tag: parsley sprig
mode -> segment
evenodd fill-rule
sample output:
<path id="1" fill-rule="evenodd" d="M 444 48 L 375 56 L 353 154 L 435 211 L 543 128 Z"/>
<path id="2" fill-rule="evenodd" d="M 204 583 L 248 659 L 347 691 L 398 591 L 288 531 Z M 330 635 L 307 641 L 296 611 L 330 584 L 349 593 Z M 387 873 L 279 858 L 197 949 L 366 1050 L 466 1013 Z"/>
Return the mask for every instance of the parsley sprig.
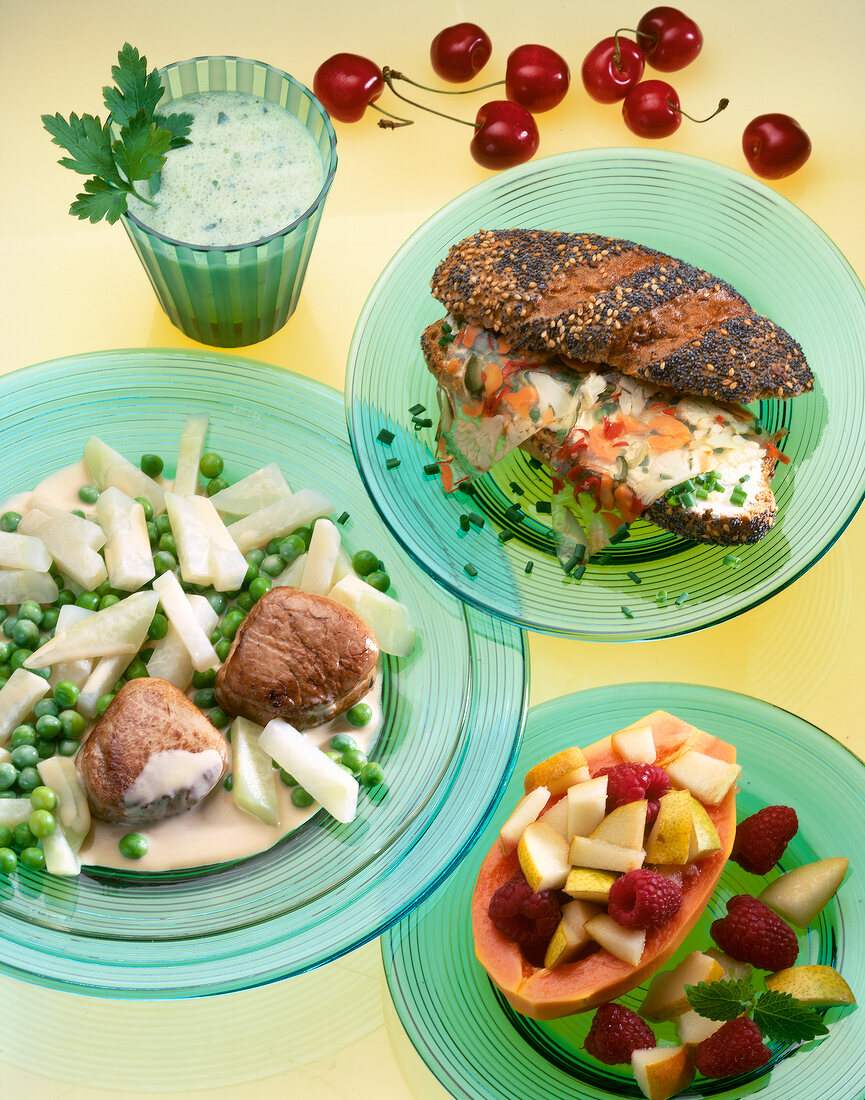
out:
<path id="1" fill-rule="evenodd" d="M 805 1005 L 789 994 L 775 991 L 763 991 L 758 996 L 750 980 L 719 980 L 685 986 L 686 996 L 692 1008 L 708 1019 L 727 1022 L 745 1013 L 750 1014 L 764 1038 L 784 1043 L 806 1042 L 829 1032 L 818 1011 Z"/>
<path id="2" fill-rule="evenodd" d="M 62 166 L 89 177 L 69 209 L 71 215 L 96 223 L 104 218 L 110 223 L 116 222 L 125 211 L 130 193 L 151 206 L 156 204 L 135 189 L 135 182 L 148 180 L 162 169 L 167 151 L 190 144 L 188 137 L 193 119 L 189 113 L 157 114 L 157 106 L 164 92 L 157 70 L 147 71 L 147 59 L 127 42 L 118 53 L 118 63 L 110 70 L 116 85 L 103 87 L 103 99 L 111 120 L 103 123 L 98 116 L 70 114 L 67 120 L 59 113 L 42 115 L 42 121 L 53 142 L 71 154 L 58 160 Z"/>

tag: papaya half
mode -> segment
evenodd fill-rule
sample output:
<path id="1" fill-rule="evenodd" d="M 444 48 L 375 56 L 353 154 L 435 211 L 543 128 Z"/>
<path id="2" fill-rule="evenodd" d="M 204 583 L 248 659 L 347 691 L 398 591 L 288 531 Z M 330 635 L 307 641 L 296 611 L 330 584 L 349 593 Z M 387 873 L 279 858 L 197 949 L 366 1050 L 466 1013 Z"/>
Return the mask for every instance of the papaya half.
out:
<path id="1" fill-rule="evenodd" d="M 525 960 L 518 945 L 501 934 L 494 926 L 488 914 L 490 900 L 496 891 L 520 870 L 516 851 L 505 854 L 497 838 L 482 864 L 473 896 L 472 923 L 476 956 L 495 985 L 518 1012 L 535 1019 L 553 1019 L 591 1009 L 616 998 L 643 983 L 673 955 L 704 910 L 715 889 L 732 848 L 736 826 L 735 784 L 718 805 L 705 807 L 718 832 L 722 848 L 693 865 L 697 872 L 685 878 L 682 904 L 677 914 L 658 928 L 649 929 L 640 962 L 635 968 L 602 948 L 584 957 L 550 969 L 534 966 Z M 702 731 L 667 712 L 657 711 L 627 728 L 651 725 L 657 752 L 657 764 L 662 767 L 690 748 L 728 763 L 736 763 L 735 747 Z M 613 750 L 610 736 L 582 750 L 591 772 L 623 762 Z M 547 809 L 558 799 L 550 798 Z"/>

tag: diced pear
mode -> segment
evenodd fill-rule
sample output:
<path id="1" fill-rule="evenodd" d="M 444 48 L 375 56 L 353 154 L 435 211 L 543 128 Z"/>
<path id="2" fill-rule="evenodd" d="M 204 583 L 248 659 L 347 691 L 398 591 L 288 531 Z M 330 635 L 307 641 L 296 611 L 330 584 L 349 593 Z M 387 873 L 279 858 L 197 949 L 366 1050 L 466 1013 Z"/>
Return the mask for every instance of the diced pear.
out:
<path id="1" fill-rule="evenodd" d="M 695 1075 L 695 1070 L 688 1049 L 682 1045 L 677 1047 L 659 1047 L 635 1050 L 632 1055 L 631 1064 L 636 1082 L 647 1100 L 668 1100 L 682 1091 L 690 1085 Z"/>
<path id="2" fill-rule="evenodd" d="M 307 554 L 303 553 L 286 567 L 273 581 L 273 587 L 283 586 L 300 587 L 304 569 L 306 564 Z M 334 598 L 331 589 L 330 597 Z M 353 573 L 347 575 L 355 576 Z"/>
<path id="3" fill-rule="evenodd" d="M 238 517 L 244 517 L 291 495 L 291 491 L 279 466 L 275 463 L 271 463 L 214 494 L 210 500 L 218 512 Z"/>
<path id="4" fill-rule="evenodd" d="M 538 786 L 546 786 L 552 795 L 563 794 L 571 785 L 588 780 L 590 775 L 583 752 L 575 746 L 561 751 L 531 768 L 525 776 L 524 787 L 526 793 Z"/>
<path id="5" fill-rule="evenodd" d="M 37 769 L 44 784 L 54 790 L 58 801 L 55 815 L 61 824 L 66 838 L 73 851 L 77 853 L 91 826 L 91 818 L 87 794 L 72 758 L 56 755 L 38 762 Z"/>
<path id="6" fill-rule="evenodd" d="M 59 593 L 58 587 L 53 577 L 48 573 L 29 570 L 1 570 L 0 575 L 0 605 L 19 604 L 29 599 L 41 604 L 52 603 L 56 600 Z"/>
<path id="7" fill-rule="evenodd" d="M 189 653 L 194 668 L 199 672 L 211 668 L 218 668 L 221 663 L 209 638 L 200 625 L 179 582 L 173 572 L 167 571 L 153 581 L 152 590 L 161 603 L 167 617 L 175 627 Z"/>
<path id="8" fill-rule="evenodd" d="M 106 535 L 98 523 L 76 515 L 41 497 L 33 497 L 30 502 L 30 510 L 40 512 L 45 516 L 58 522 L 66 535 L 75 541 L 82 542 L 94 550 L 99 550 L 105 545 Z M 27 512 L 18 527 L 19 533 L 23 522 L 26 533 L 29 521 Z"/>
<path id="9" fill-rule="evenodd" d="M 22 569 L 45 573 L 51 568 L 52 558 L 39 538 L 14 531 L 15 532 L 0 532 L 0 567 L 7 569 Z"/>
<path id="10" fill-rule="evenodd" d="M 687 789 L 701 802 L 708 805 L 716 805 L 720 803 L 739 777 L 741 770 L 740 765 L 728 763 L 690 748 L 665 767 L 673 786 Z"/>
<path id="11" fill-rule="evenodd" d="M 198 488 L 200 462 L 204 449 L 208 425 L 208 414 L 191 414 L 186 419 L 181 433 L 178 450 L 178 459 L 174 482 L 174 493 L 184 496 L 193 496 Z"/>
<path id="12" fill-rule="evenodd" d="M 88 678 L 92 670 L 92 663 L 90 659 L 81 659 L 56 662 L 50 666 L 51 672 L 48 682 L 52 690 L 61 680 L 68 680 L 81 688 Z M 64 604 L 59 611 L 56 624 L 55 633 L 59 633 L 74 623 L 90 617 L 95 611 L 73 604 Z"/>
<path id="13" fill-rule="evenodd" d="M 122 490 L 132 497 L 143 497 L 149 501 L 156 516 L 164 512 L 164 493 L 158 483 L 144 473 L 135 465 L 95 435 L 88 440 L 84 450 L 84 458 L 91 478 L 100 490 L 112 485 Z"/>
<path id="14" fill-rule="evenodd" d="M 260 745 L 261 727 L 245 718 L 237 716 L 231 725 L 231 741 L 233 784 L 232 791 L 235 801 L 239 807 L 268 825 L 275 826 L 279 825 L 279 809 L 274 770 L 271 757 Z"/>
<path id="15" fill-rule="evenodd" d="M 646 930 L 626 929 L 605 911 L 587 920 L 584 927 L 587 933 L 611 954 L 632 966 L 638 966 L 645 945 Z"/>
<path id="16" fill-rule="evenodd" d="M 568 811 L 567 798 L 561 797 L 539 818 L 542 822 L 548 825 L 563 836 L 567 841 L 567 821 Z M 536 790 L 541 790 L 545 788 L 536 788 Z"/>
<path id="17" fill-rule="evenodd" d="M 0 691 L 0 745 L 5 745 L 12 731 L 29 715 L 36 703 L 48 693 L 49 687 L 47 680 L 23 668 L 13 670 Z"/>
<path id="18" fill-rule="evenodd" d="M 340 533 L 335 524 L 327 518 L 320 518 L 315 522 L 308 550 L 306 562 L 300 584 L 304 591 L 319 595 L 326 595 L 332 586 L 333 574 L 340 546 Z"/>
<path id="19" fill-rule="evenodd" d="M 124 591 L 136 591 L 156 576 L 144 509 L 140 503 L 114 487 L 108 487 L 100 495 L 96 503 L 96 515 L 107 537 L 104 554 L 109 580 L 112 587 Z"/>
<path id="20" fill-rule="evenodd" d="M 840 887 L 849 864 L 845 857 L 830 857 L 794 869 L 782 875 L 764 888 L 759 897 L 783 918 L 802 928 L 811 924 Z"/>
<path id="21" fill-rule="evenodd" d="M 272 504 L 260 509 L 229 525 L 228 531 L 242 553 L 246 553 L 252 548 L 263 545 L 274 538 L 288 534 L 300 527 L 309 525 L 316 519 L 330 514 L 333 510 L 332 502 L 320 492 L 303 488 L 289 497 L 280 499 Z"/>
<path id="22" fill-rule="evenodd" d="M 691 832 L 687 862 L 689 863 L 700 860 L 721 849 L 721 842 L 716 828 L 710 816 L 701 802 L 691 795 Z"/>
<path id="23" fill-rule="evenodd" d="M 715 1021 L 702 1016 L 692 1008 L 674 1019 L 680 1043 L 689 1047 L 694 1047 L 717 1031 L 722 1025 L 724 1021 Z"/>
<path id="24" fill-rule="evenodd" d="M 654 763 L 657 757 L 657 753 L 651 726 L 647 725 L 629 728 L 613 734 L 611 740 L 613 750 L 625 761 L 632 761 L 650 763 Z"/>
<path id="25" fill-rule="evenodd" d="M 4 799 L 0 800 L 0 827 L 13 829 L 18 825 L 28 821 L 31 813 L 33 812 L 29 797 L 23 798 Z"/>
<path id="26" fill-rule="evenodd" d="M 35 535 L 40 539 L 60 570 L 87 590 L 93 590 L 105 581 L 108 576 L 105 563 L 99 553 L 85 542 L 77 538 L 68 520 L 79 519 L 66 512 L 63 518 L 54 518 L 34 507 L 23 517 L 18 529 L 24 527 L 27 534 Z"/>
<path id="27" fill-rule="evenodd" d="M 560 922 L 550 941 L 545 954 L 544 967 L 551 968 L 564 963 L 573 961 L 587 953 L 594 946 L 595 942 L 585 929 L 585 925 L 588 920 L 602 912 L 601 906 L 580 900 L 573 900 L 562 906 Z"/>
<path id="28" fill-rule="evenodd" d="M 193 503 L 193 498 L 180 495 L 174 492 L 165 492 L 165 505 L 177 547 L 177 556 L 182 579 L 189 584 L 208 585 L 213 582 L 209 534 L 203 518 Z"/>
<path id="29" fill-rule="evenodd" d="M 66 836 L 62 827 L 57 823 L 53 832 L 40 840 L 45 860 L 45 867 L 48 873 L 55 875 L 74 876 L 79 874 L 81 865 L 77 855 Z"/>
<path id="30" fill-rule="evenodd" d="M 371 628 L 382 651 L 395 656 L 407 656 L 414 647 L 416 635 L 407 607 L 385 593 L 381 592 L 354 575 L 349 575 L 342 578 L 328 593 L 329 597 L 353 610 Z"/>
<path id="31" fill-rule="evenodd" d="M 766 976 L 766 987 L 771 991 L 789 994 L 804 1004 L 814 1008 L 855 1005 L 856 999 L 848 984 L 839 972 L 830 966 L 814 964 L 797 966 L 780 970 Z"/>
<path id="32" fill-rule="evenodd" d="M 607 814 L 590 835 L 591 839 L 600 840 L 633 850 L 641 849 L 643 845 L 648 804 L 646 800 L 639 800 L 616 807 Z"/>
<path id="33" fill-rule="evenodd" d="M 691 798 L 689 790 L 669 790 L 660 798 L 658 815 L 650 831 L 646 844 L 646 859 L 648 863 L 684 865 L 688 862 L 692 826 L 691 821 Z"/>
<path id="34" fill-rule="evenodd" d="M 175 626 L 169 623 L 165 636 L 156 642 L 151 656 L 147 664 L 148 674 L 152 677 L 157 677 L 167 680 L 184 692 L 188 689 L 193 673 L 192 661 L 188 650 Z M 204 596 L 193 594 L 187 596 L 190 606 L 201 629 L 208 639 L 218 620 L 218 615 L 210 603 Z"/>
<path id="35" fill-rule="evenodd" d="M 695 985 L 701 982 L 719 981 L 723 976 L 723 968 L 716 959 L 700 951 L 693 951 L 673 969 L 655 974 L 650 983 L 645 997 L 638 1012 L 648 1020 L 670 1020 L 688 1011 L 690 1007 L 685 991 L 685 985 Z"/>
<path id="36" fill-rule="evenodd" d="M 352 821 L 356 814 L 358 783 L 347 771 L 328 757 L 301 733 L 282 719 L 273 719 L 264 729 L 260 738 L 260 746 L 285 770 L 337 820 L 344 823 Z"/>
<path id="37" fill-rule="evenodd" d="M 642 849 L 629 849 L 601 840 L 574 835 L 569 851 L 570 863 L 574 866 L 593 868 L 610 871 L 625 872 L 639 868 L 643 865 L 646 852 Z"/>
<path id="38" fill-rule="evenodd" d="M 704 953 L 717 961 L 722 967 L 724 980 L 750 980 L 753 970 L 751 964 L 734 959 L 716 947 L 712 946 L 706 949 Z"/>
<path id="39" fill-rule="evenodd" d="M 569 872 L 563 890 L 570 896 L 576 899 L 606 905 L 609 900 L 610 889 L 620 876 L 616 873 L 594 868 L 573 867 Z"/>
<path id="40" fill-rule="evenodd" d="M 135 653 L 143 643 L 159 601 L 159 595 L 153 591 L 142 591 L 131 595 L 81 621 L 75 623 L 43 645 L 25 661 L 25 668 L 40 668 L 60 661 Z"/>
<path id="41" fill-rule="evenodd" d="M 202 495 L 189 498 L 204 525 L 209 540 L 210 568 L 214 588 L 221 592 L 231 592 L 241 588 L 247 571 L 248 565 L 214 506 L 211 498 Z"/>
<path id="42" fill-rule="evenodd" d="M 516 848 L 526 827 L 537 819 L 548 801 L 549 793 L 546 788 L 540 787 L 520 799 L 514 810 L 502 826 L 499 836 L 502 850 L 507 854 Z"/>
<path id="43" fill-rule="evenodd" d="M 521 869 L 533 893 L 548 889 L 558 889 L 564 886 L 570 867 L 568 860 L 568 846 L 564 837 L 549 826 L 537 821 L 525 827 L 517 848 L 517 854 Z"/>
<path id="44" fill-rule="evenodd" d="M 608 776 L 603 775 L 569 787 L 567 792 L 568 812 L 568 839 L 572 840 L 575 835 L 588 836 L 604 818 L 606 810 Z"/>

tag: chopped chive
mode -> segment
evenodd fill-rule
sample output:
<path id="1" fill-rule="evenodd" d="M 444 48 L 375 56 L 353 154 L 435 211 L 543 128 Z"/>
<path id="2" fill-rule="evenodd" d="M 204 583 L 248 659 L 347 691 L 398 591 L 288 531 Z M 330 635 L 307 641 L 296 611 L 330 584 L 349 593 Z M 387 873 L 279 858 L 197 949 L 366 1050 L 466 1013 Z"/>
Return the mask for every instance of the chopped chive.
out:
<path id="1" fill-rule="evenodd" d="M 516 482 L 512 481 L 508 484 L 510 484 L 510 488 L 512 492 L 519 496 L 523 495 L 523 489 Z"/>
<path id="2" fill-rule="evenodd" d="M 464 571 L 471 577 L 476 577 L 478 574 L 478 570 L 471 562 L 467 562 L 464 566 Z"/>
<path id="3" fill-rule="evenodd" d="M 336 522 L 339 524 L 343 525 L 347 522 L 350 517 L 350 515 L 347 511 L 343 511 L 337 519 Z"/>
<path id="4" fill-rule="evenodd" d="M 682 506 L 688 508 L 693 507 L 695 503 L 693 493 L 690 491 L 685 491 L 680 494 L 679 498 Z"/>
<path id="5" fill-rule="evenodd" d="M 432 426 L 432 420 L 429 418 L 419 418 L 415 417 L 413 420 L 413 425 L 416 431 L 422 428 L 428 428 Z"/>
<path id="6" fill-rule="evenodd" d="M 667 590 L 659 590 L 656 595 L 655 599 L 656 603 L 659 607 L 666 605 L 668 601 L 668 597 Z"/>
<path id="7" fill-rule="evenodd" d="M 499 532 L 498 538 L 501 543 L 505 543 L 515 537 L 515 532 L 508 530 L 503 530 Z"/>
<path id="8" fill-rule="evenodd" d="M 561 584 L 568 585 L 573 582 L 573 577 L 569 574 L 565 574 L 562 578 Z"/>
<path id="9" fill-rule="evenodd" d="M 703 500 L 707 500 L 709 496 L 709 490 L 702 486 L 701 486 L 696 489 L 694 494 L 697 499 Z"/>
<path id="10" fill-rule="evenodd" d="M 695 486 L 693 480 L 687 479 L 677 487 L 680 493 L 687 492 L 693 492 Z"/>
<path id="11" fill-rule="evenodd" d="M 740 485 L 741 484 L 743 484 L 749 480 L 750 480 L 750 475 L 746 474 L 739 478 Z"/>
<path id="12" fill-rule="evenodd" d="M 457 487 L 457 491 L 469 496 L 475 495 L 475 489 L 472 483 L 468 482 L 464 482 Z"/>
<path id="13" fill-rule="evenodd" d="M 384 428 L 382 428 L 376 437 L 378 441 L 386 445 L 390 445 L 393 441 L 395 437 L 394 433 Z"/>
<path id="14" fill-rule="evenodd" d="M 435 462 L 424 465 L 423 469 L 425 474 L 430 475 L 434 475 L 440 473 L 440 466 L 438 462 Z"/>
<path id="15" fill-rule="evenodd" d="M 408 409 L 409 414 L 415 417 L 426 411 L 425 406 L 419 403 L 412 406 Z"/>
<path id="16" fill-rule="evenodd" d="M 525 567 L 525 573 L 530 574 L 533 569 L 533 561 L 527 561 Z"/>
<path id="17" fill-rule="evenodd" d="M 582 578 L 586 570 L 586 565 L 581 562 L 576 568 L 573 573 L 574 579 L 578 581 Z"/>
<path id="18" fill-rule="evenodd" d="M 669 504 L 674 507 L 679 505 L 680 501 L 677 495 L 671 490 L 667 495 L 666 498 Z"/>
<path id="19" fill-rule="evenodd" d="M 619 526 L 614 534 L 608 542 L 612 545 L 616 545 L 621 542 L 626 540 L 630 535 L 628 524 L 623 523 Z"/>
<path id="20" fill-rule="evenodd" d="M 543 463 L 533 457 L 529 457 L 529 465 L 534 469 L 539 470 L 543 468 Z"/>
<path id="21" fill-rule="evenodd" d="M 515 503 L 508 508 L 505 513 L 505 519 L 509 521 L 521 521 L 524 517 L 521 506 Z"/>
<path id="22" fill-rule="evenodd" d="M 536 511 L 540 514 L 551 514 L 552 506 L 550 501 L 538 501 L 536 504 Z"/>
<path id="23" fill-rule="evenodd" d="M 734 570 L 738 568 L 741 563 L 741 559 L 737 556 L 733 554 L 727 554 L 723 559 L 723 563 Z"/>
<path id="24" fill-rule="evenodd" d="M 468 521 L 476 527 L 480 529 L 483 528 L 485 521 L 483 516 L 475 512 L 470 512 L 468 515 Z"/>
<path id="25" fill-rule="evenodd" d="M 627 576 L 636 584 L 642 584 L 642 578 L 635 572 L 631 570 L 627 572 Z"/>
<path id="26" fill-rule="evenodd" d="M 630 619 L 634 619 L 634 614 L 629 607 L 625 605 L 621 605 L 620 609 L 624 616 Z"/>
<path id="27" fill-rule="evenodd" d="M 391 457 L 386 460 L 386 468 L 389 470 L 394 469 L 400 465 L 400 459 Z"/>
<path id="28" fill-rule="evenodd" d="M 470 524 L 469 521 L 469 516 L 466 514 L 461 514 L 459 518 L 460 527 L 466 533 L 469 529 Z"/>
<path id="29" fill-rule="evenodd" d="M 737 506 L 744 504 L 747 499 L 747 493 L 739 486 L 737 486 L 731 491 L 730 498 L 731 503 Z"/>
<path id="30" fill-rule="evenodd" d="M 676 607 L 680 607 L 685 603 L 689 597 L 689 593 L 687 591 L 684 591 L 676 598 L 675 603 Z"/>

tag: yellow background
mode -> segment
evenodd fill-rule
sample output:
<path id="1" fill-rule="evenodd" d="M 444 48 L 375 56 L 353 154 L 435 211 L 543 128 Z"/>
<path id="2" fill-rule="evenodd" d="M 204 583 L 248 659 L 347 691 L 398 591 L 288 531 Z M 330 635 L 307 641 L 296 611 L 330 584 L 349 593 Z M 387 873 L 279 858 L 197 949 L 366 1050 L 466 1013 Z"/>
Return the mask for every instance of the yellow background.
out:
<path id="1" fill-rule="evenodd" d="M 313 4 L 270 0 L 112 0 L 0 0 L 0 101 L 3 105 L 0 300 L 0 372 L 51 358 L 113 347 L 194 347 L 164 319 L 121 227 L 78 223 L 65 213 L 81 179 L 55 165 L 59 152 L 40 127 L 41 112 L 102 111 L 100 92 L 119 46 L 128 39 L 156 65 L 196 55 L 228 53 L 266 60 L 310 85 L 316 66 L 334 51 L 353 51 L 435 83 L 428 61 L 428 42 L 444 26 L 470 18 L 489 31 L 494 45 L 488 80 L 503 75 L 506 54 L 523 41 L 545 42 L 566 56 L 575 79 L 565 103 L 539 118 L 542 156 L 577 148 L 630 145 L 685 151 L 745 170 L 740 133 L 752 116 L 778 110 L 797 117 L 813 139 L 812 159 L 798 174 L 772 185 L 823 227 L 862 277 L 865 273 L 864 6 L 860 0 L 688 0 L 686 10 L 701 24 L 706 44 L 696 64 L 670 77 L 686 110 L 702 117 L 726 94 L 729 109 L 704 127 L 687 123 L 655 147 L 625 129 L 618 107 L 594 104 L 578 80 L 582 57 L 597 40 L 637 20 L 650 4 L 633 0 L 446 3 L 326 0 Z M 0 977 L 0 1094 L 6 1100 L 23 1098 L 174 1097 L 205 1090 L 213 1100 L 266 1099 L 294 1094 L 310 1098 L 441 1098 L 446 1095 L 409 1045 L 389 1002 L 376 942 L 316 972 L 263 989 L 200 1001 L 144 1004 L 62 995 Z M 761 697 L 816 724 L 865 758 L 860 705 L 865 647 L 865 516 L 859 514 L 838 543 L 804 577 L 773 600 L 727 624 L 678 640 L 614 647 L 531 636 L 532 702 L 598 684 L 641 679 L 709 683 Z M 239 354 L 273 362 L 341 388 L 349 342 L 358 313 L 379 272 L 406 237 L 441 205 L 488 175 L 468 155 L 468 129 L 408 109 L 418 123 L 395 133 L 380 131 L 372 111 L 357 125 L 337 124 L 340 160 L 297 314 L 280 334 Z M 468 120 L 486 96 L 445 101 Z"/>

